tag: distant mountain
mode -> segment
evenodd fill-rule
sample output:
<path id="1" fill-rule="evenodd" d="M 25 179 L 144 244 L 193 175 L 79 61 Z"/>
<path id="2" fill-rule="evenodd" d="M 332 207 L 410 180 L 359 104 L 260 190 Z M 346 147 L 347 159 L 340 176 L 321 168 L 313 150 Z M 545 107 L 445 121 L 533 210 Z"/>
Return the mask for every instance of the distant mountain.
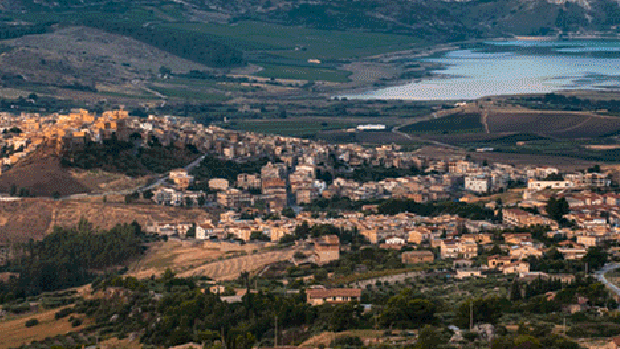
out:
<path id="1" fill-rule="evenodd" d="M 12 11 L 105 11 L 109 14 L 116 13 L 120 15 L 139 8 L 155 11 L 167 5 L 172 6 L 177 20 L 212 21 L 217 13 L 224 19 L 230 21 L 252 19 L 291 25 L 301 25 L 314 28 L 357 30 L 400 33 L 441 41 L 504 35 L 532 35 L 581 30 L 610 30 L 620 23 L 620 6 L 618 0 L 468 0 L 438 1 L 416 0 L 291 0 L 287 1 L 269 0 L 139 0 L 0 0 L 0 8 L 4 13 Z"/>

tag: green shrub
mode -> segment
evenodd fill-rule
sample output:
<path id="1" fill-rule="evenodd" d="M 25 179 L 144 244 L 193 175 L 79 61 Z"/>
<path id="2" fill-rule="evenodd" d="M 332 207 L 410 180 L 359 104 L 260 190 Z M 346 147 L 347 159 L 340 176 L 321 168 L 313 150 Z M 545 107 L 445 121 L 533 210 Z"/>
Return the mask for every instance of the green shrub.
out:
<path id="1" fill-rule="evenodd" d="M 35 326 L 39 324 L 39 321 L 37 319 L 33 318 L 28 320 L 27 320 L 25 324 L 26 327 L 29 328 L 33 326 Z"/>

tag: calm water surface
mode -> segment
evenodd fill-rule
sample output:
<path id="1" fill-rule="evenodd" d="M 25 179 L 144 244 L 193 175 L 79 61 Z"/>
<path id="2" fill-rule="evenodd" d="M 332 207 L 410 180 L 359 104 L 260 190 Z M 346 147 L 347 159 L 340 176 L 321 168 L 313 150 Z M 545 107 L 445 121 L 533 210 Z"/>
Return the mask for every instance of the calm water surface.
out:
<path id="1" fill-rule="evenodd" d="M 357 99 L 447 100 L 476 99 L 485 96 L 524 93 L 544 93 L 567 89 L 607 89 L 620 90 L 620 42 L 579 41 L 575 42 L 551 42 L 514 41 L 510 42 L 489 42 L 486 49 L 450 51 L 442 58 L 424 60 L 448 65 L 447 69 L 434 72 L 443 77 L 397 87 L 391 87 L 347 97 Z"/>

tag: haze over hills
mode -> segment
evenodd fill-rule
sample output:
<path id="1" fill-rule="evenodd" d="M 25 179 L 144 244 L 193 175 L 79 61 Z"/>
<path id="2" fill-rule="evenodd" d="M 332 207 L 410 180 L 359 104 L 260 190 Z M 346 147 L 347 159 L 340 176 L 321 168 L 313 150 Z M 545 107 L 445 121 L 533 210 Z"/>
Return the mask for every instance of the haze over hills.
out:
<path id="1" fill-rule="evenodd" d="M 123 16 L 132 10 L 141 9 L 160 15 L 162 19 L 207 22 L 222 22 L 244 20 L 259 20 L 288 25 L 303 25 L 313 28 L 347 30 L 352 29 L 379 32 L 403 33 L 434 40 L 460 40 L 469 38 L 516 34 L 522 35 L 586 29 L 608 29 L 618 23 L 618 0 L 581 0 L 557 1 L 537 0 L 533 1 L 513 0 L 432 1 L 378 0 L 357 1 L 353 7 L 349 1 L 289 1 L 255 0 L 229 1 L 214 0 L 160 1 L 149 0 L 139 1 L 62 1 L 0 0 L 0 8 L 5 12 L 22 13 L 80 11 L 74 20 L 79 22 L 86 12 L 95 13 L 102 10 L 114 14 L 112 21 L 123 20 Z M 107 22 L 111 19 L 101 18 Z"/>

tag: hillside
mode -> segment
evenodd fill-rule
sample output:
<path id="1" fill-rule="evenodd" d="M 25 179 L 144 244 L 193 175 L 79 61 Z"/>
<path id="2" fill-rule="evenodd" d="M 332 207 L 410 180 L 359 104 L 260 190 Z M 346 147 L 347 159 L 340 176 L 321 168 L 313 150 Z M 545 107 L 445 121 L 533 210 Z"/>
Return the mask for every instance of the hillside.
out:
<path id="1" fill-rule="evenodd" d="M 40 150 L 30 155 L 26 158 L 15 165 L 14 167 L 0 175 L 0 192 L 5 193 L 9 193 L 12 186 L 16 186 L 18 191 L 21 187 L 29 190 L 30 194 L 37 196 L 44 196 L 51 197 L 56 191 L 62 196 L 72 194 L 90 192 L 90 188 L 82 183 L 71 175 L 69 171 L 61 166 L 61 160 L 54 155 L 45 152 L 45 150 Z"/>
<path id="2" fill-rule="evenodd" d="M 101 11 L 120 14 L 120 18 L 132 11 L 146 10 L 168 20 L 218 22 L 240 19 L 252 19 L 290 25 L 297 25 L 330 30 L 357 30 L 406 33 L 435 40 L 457 40 L 468 37 L 494 36 L 500 34 L 543 34 L 551 30 L 576 30 L 580 28 L 597 29 L 617 24 L 618 3 L 612 0 L 553 1 L 495 0 L 450 1 L 366 0 L 351 6 L 349 1 L 341 0 L 328 1 L 320 0 L 311 2 L 300 0 L 289 1 L 243 0 L 234 1 L 212 0 L 160 1 L 148 0 L 137 3 L 126 0 L 103 2 L 91 0 L 77 1 L 17 0 L 0 2 L 0 8 L 19 9 L 32 12 L 51 11 L 57 12 L 79 10 L 83 13 Z"/>
<path id="3" fill-rule="evenodd" d="M 152 205 L 129 205 L 114 203 L 70 201 L 54 201 L 50 199 L 23 199 L 15 202 L 0 202 L 0 231 L 1 241 L 7 239 L 12 242 L 27 242 L 30 238 L 41 239 L 55 226 L 70 227 L 76 226 L 81 218 L 85 218 L 96 227 L 102 229 L 110 229 L 118 223 L 130 223 L 135 220 L 144 227 L 150 220 L 173 221 L 185 221 L 190 222 L 201 221 L 209 216 L 204 210 L 191 210 Z"/>

